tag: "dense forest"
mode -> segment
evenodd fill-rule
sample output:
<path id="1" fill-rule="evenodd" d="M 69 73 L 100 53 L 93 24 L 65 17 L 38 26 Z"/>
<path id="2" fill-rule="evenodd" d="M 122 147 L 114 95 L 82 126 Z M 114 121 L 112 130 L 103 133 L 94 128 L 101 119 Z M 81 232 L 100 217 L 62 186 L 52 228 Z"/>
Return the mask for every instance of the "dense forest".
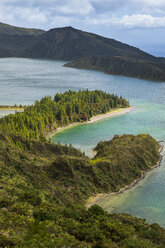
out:
<path id="1" fill-rule="evenodd" d="M 72 146 L 52 144 L 46 141 L 45 137 L 48 129 L 76 121 L 83 121 L 99 113 L 103 113 L 117 107 L 124 107 L 129 105 L 125 99 L 99 91 L 89 91 L 73 92 L 69 91 L 63 94 L 56 94 L 53 100 L 49 97 L 43 98 L 40 102 L 36 101 L 34 106 L 26 107 L 24 113 L 19 113 L 5 117 L 0 120 L 0 247 L 5 248 L 57 248 L 161 248 L 165 247 L 165 230 L 156 224 L 148 225 L 145 221 L 126 214 L 107 214 L 99 205 L 94 205 L 87 210 L 86 203 L 90 196 L 100 193 L 116 192 L 122 187 L 131 183 L 141 176 L 142 172 L 148 170 L 158 163 L 161 157 L 159 153 L 160 144 L 149 135 L 115 135 L 111 141 L 99 142 L 95 149 L 97 154 L 91 160 Z M 40 121 L 44 123 L 41 131 L 38 125 Z M 52 121 L 49 120 L 52 115 Z"/>
<path id="2" fill-rule="evenodd" d="M 45 97 L 39 101 L 36 101 L 34 105 L 25 108 L 23 113 L 18 112 L 17 114 L 13 115 L 9 115 L 1 119 L 0 120 L 0 129 L 4 132 L 9 132 L 13 134 L 18 134 L 28 139 L 36 138 L 42 140 L 44 140 L 45 133 L 46 134 L 60 126 L 65 126 L 71 123 L 76 122 L 83 122 L 89 120 L 92 116 L 105 113 L 109 111 L 117 108 L 121 108 L 128 107 L 129 105 L 128 101 L 121 97 L 119 97 L 113 94 L 109 94 L 99 90 L 91 91 L 86 90 L 77 92 L 69 91 L 62 94 L 56 94 L 54 98 L 49 97 Z"/>

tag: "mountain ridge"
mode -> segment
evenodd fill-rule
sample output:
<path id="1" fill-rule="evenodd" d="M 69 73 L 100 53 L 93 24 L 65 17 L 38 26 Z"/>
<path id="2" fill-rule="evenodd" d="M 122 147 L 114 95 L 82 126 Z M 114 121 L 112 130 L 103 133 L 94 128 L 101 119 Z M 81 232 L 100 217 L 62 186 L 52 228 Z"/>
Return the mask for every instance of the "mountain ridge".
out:
<path id="1" fill-rule="evenodd" d="M 92 33 L 73 28 L 72 26 L 51 29 L 47 31 L 36 29 L 31 29 L 21 28 L 1 23 L 0 24 L 0 57 L 19 57 L 26 58 L 49 59 L 69 61 L 72 62 L 66 65 L 67 66 L 75 68 L 92 69 L 115 75 L 120 75 L 148 80 L 151 80 L 165 82 L 165 58 L 156 57 L 145 52 L 137 48 L 113 39 L 104 37 L 97 34 Z"/>
<path id="2" fill-rule="evenodd" d="M 47 58 L 60 59 L 69 60 L 78 59 L 84 57 L 95 55 L 124 56 L 144 57 L 147 59 L 154 59 L 155 57 L 142 51 L 139 49 L 128 45 L 118 41 L 95 34 L 79 30 L 69 26 L 70 27 L 57 28 L 51 29 L 45 33 L 41 34 L 39 37 L 36 37 L 35 41 L 27 46 L 20 54 L 20 56 L 32 56 L 36 58 L 44 57 Z M 42 49 L 42 55 L 40 52 Z M 38 50 L 38 46 L 40 49 Z"/>
<path id="3" fill-rule="evenodd" d="M 38 35 L 46 31 L 43 31 L 45 30 L 33 28 L 29 28 L 19 27 L 15 26 L 0 22 L 0 35 L 4 34 L 13 35 Z"/>
<path id="4" fill-rule="evenodd" d="M 17 57 L 18 51 L 22 49 L 24 46 L 26 44 L 32 41 L 34 38 L 35 37 L 45 32 L 44 30 L 32 28 L 28 28 L 18 27 L 7 24 L 0 22 L 0 57 Z"/>

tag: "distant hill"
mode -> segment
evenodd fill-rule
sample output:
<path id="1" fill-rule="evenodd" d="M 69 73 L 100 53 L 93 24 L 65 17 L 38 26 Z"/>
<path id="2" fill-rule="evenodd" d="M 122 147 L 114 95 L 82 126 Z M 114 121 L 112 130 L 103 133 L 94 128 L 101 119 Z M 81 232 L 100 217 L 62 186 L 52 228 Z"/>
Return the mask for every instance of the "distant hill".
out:
<path id="1" fill-rule="evenodd" d="M 119 75 L 127 76 L 128 77 L 132 77 L 157 81 L 165 81 L 165 64 L 159 61 L 148 60 L 144 60 L 136 58 L 121 56 L 89 56 L 91 57 L 84 58 L 65 64 L 66 67 L 70 67 L 82 69 L 89 69 L 96 70 L 104 72 L 108 74 Z"/>
<path id="2" fill-rule="evenodd" d="M 7 57 L 18 56 L 18 51 L 23 48 L 26 43 L 32 42 L 32 41 L 34 38 L 35 37 L 45 32 L 45 31 L 38 29 L 23 28 L 17 27 L 10 25 L 2 23 L 0 23 L 0 57 Z"/>
<path id="3" fill-rule="evenodd" d="M 125 44 L 115 40 L 107 38 L 94 34 L 75 29 L 71 27 L 66 27 L 62 28 L 58 28 L 52 29 L 42 34 L 35 38 L 35 40 L 28 44 L 20 54 L 20 56 L 26 57 L 39 58 L 46 58 L 66 60 L 72 60 L 90 56 L 98 55 L 119 56 L 126 56 L 138 58 L 148 59 L 152 59 L 155 57 L 148 54 L 134 47 Z"/>
<path id="4" fill-rule="evenodd" d="M 45 32 L 44 30 L 31 28 L 26 28 L 18 27 L 10 25 L 0 22 L 0 35 L 32 35 L 36 36 L 41 34 Z"/>
<path id="5" fill-rule="evenodd" d="M 158 81 L 165 81 L 165 59 L 153 56 L 139 49 L 120 42 L 113 39 L 107 38 L 94 34 L 75 29 L 71 27 L 57 28 L 46 31 L 38 29 L 33 29 L 21 28 L 1 23 L 0 24 L 0 57 L 22 57 L 29 58 L 50 59 L 70 61 L 74 61 L 66 65 L 67 66 L 77 68 L 92 69 L 106 72 L 110 74 L 121 75 Z"/>

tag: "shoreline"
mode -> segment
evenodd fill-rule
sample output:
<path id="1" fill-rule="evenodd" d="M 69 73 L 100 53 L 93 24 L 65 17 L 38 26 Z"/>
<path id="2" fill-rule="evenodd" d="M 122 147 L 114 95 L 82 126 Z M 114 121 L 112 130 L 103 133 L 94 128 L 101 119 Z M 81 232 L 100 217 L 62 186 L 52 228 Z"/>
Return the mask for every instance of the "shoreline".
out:
<path id="1" fill-rule="evenodd" d="M 78 122 L 72 123 L 66 126 L 62 126 L 57 128 L 57 129 L 47 134 L 46 139 L 52 138 L 50 137 L 53 136 L 57 133 L 64 130 L 78 125 L 87 124 L 91 124 L 108 118 L 113 117 L 114 117 L 125 114 L 129 112 L 133 109 L 133 106 L 131 106 L 131 107 L 115 109 L 111 111 L 104 114 L 97 115 L 92 117 L 89 121 L 83 122 Z"/>
<path id="2" fill-rule="evenodd" d="M 148 171 L 142 171 L 141 173 L 141 177 L 136 179 L 129 185 L 127 185 L 119 190 L 120 191 L 115 192 L 105 193 L 99 193 L 94 196 L 89 197 L 87 201 L 86 202 L 85 207 L 86 205 L 87 209 L 91 207 L 93 205 L 98 203 L 96 202 L 98 202 L 102 199 L 108 197 L 113 196 L 124 193 L 126 191 L 132 188 L 145 178 L 148 172 L 152 171 L 157 168 L 161 165 L 161 163 L 163 156 L 160 154 L 160 158 L 156 165 L 155 165 L 147 170 Z M 159 154 L 160 153 L 162 152 L 163 148 L 162 144 L 159 150 Z"/>
<path id="3" fill-rule="evenodd" d="M 18 111 L 16 110 L 20 111 L 24 111 L 24 108 L 12 106 L 7 106 L 3 105 L 5 106 L 1 105 L 0 106 L 0 111 L 3 110 L 14 111 Z"/>

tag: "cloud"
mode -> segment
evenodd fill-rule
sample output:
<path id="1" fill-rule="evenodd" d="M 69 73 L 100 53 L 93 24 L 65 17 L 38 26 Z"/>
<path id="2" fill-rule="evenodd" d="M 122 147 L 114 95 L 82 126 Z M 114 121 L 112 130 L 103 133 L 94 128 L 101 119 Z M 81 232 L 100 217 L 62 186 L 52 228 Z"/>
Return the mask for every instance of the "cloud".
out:
<path id="1" fill-rule="evenodd" d="M 141 4 L 143 6 L 148 6 L 153 7 L 154 6 L 161 7 L 165 7 L 165 1 L 163 0 L 136 0 L 132 2 L 135 2 L 135 4 Z"/>
<path id="2" fill-rule="evenodd" d="M 10 23 L 14 25 L 17 24 L 15 25 L 23 26 L 25 22 L 30 24 L 28 25 L 32 26 L 34 24 L 35 27 L 38 24 L 42 25 L 42 24 L 47 22 L 47 17 L 49 14 L 48 12 L 44 12 L 42 11 L 38 8 L 34 8 L 20 7 L 12 8 L 11 6 L 7 7 L 3 8 L 5 7 L 0 6 L 0 20 L 3 22 Z"/>
<path id="3" fill-rule="evenodd" d="M 163 0 L 90 0 L 91 3 L 93 7 L 97 13 L 105 13 L 107 12 L 113 14 L 123 15 L 140 14 L 151 14 L 153 15 L 157 13 L 165 13 L 165 1 Z"/>
<path id="4" fill-rule="evenodd" d="M 74 21 L 73 18 L 64 16 L 56 16 L 51 18 L 51 22 L 50 23 L 51 27 L 61 27 L 68 26 Z"/>
<path id="5" fill-rule="evenodd" d="M 83 15 L 87 15 L 89 14 L 94 10 L 89 0 L 80 0 L 82 1 L 78 0 L 71 0 L 66 3 L 67 4 L 62 4 L 62 2 L 61 1 L 56 3 L 56 11 L 63 14 L 70 15 L 76 15 L 78 14 Z"/>
<path id="6" fill-rule="evenodd" d="M 165 27 L 165 16 L 161 17 L 154 17 L 150 15 L 136 14 L 138 15 L 129 15 L 131 16 L 125 15 L 121 17 L 115 17 L 117 16 L 110 17 L 106 15 L 102 15 L 99 19 L 93 18 L 95 19 L 88 19 L 89 22 L 95 25 L 101 25 L 99 24 L 106 25 L 113 25 L 128 28 L 161 28 Z"/>
<path id="7" fill-rule="evenodd" d="M 1 2 L 0 4 L 4 6 L 14 6 L 19 7 L 23 6 L 27 8 L 40 8 L 40 10 L 44 10 L 44 9 L 48 10 L 52 10 L 55 13 L 59 12 L 63 14 L 80 14 L 85 15 L 90 13 L 93 9 L 92 5 L 90 1 L 90 0 L 66 0 L 30 0 L 26 1 L 18 0 L 1 0 Z"/>
<path id="8" fill-rule="evenodd" d="M 165 28 L 165 0 L 30 0 L 26 1 L 20 0 L 0 0 L 0 21 L 16 25 L 27 26 L 25 27 L 31 26 L 48 29 L 54 27 L 70 25 L 77 26 L 92 27 L 96 27 L 96 24 L 104 29 L 104 25 L 109 26 L 127 28 L 125 29 L 142 28 L 158 28 L 156 27 Z"/>
<path id="9" fill-rule="evenodd" d="M 100 6 L 109 5 L 109 7 L 112 6 L 112 8 L 117 7 L 119 9 L 123 8 L 124 7 L 128 8 L 128 9 L 134 6 L 141 8 L 148 6 L 151 7 L 155 6 L 160 7 L 165 7 L 165 1 L 163 0 L 114 0 L 91 0 L 89 1 L 93 4 L 100 4 Z"/>
<path id="10" fill-rule="evenodd" d="M 126 15 L 121 18 L 114 18 L 114 23 L 112 24 L 115 24 L 130 28 L 161 28 L 165 27 L 165 16 L 161 17 L 154 17 L 150 15 L 136 14 L 138 15 L 134 15 L 130 16 Z"/>
<path id="11" fill-rule="evenodd" d="M 46 23 L 47 21 L 47 17 L 46 17 L 48 13 L 41 12 L 39 8 L 32 9 L 30 8 L 23 8 L 17 7 L 12 14 L 13 14 L 13 19 L 16 15 L 18 19 L 22 20 L 24 19 L 31 23 Z"/>
<path id="12" fill-rule="evenodd" d="M 40 27 L 44 26 L 48 26 L 48 28 L 52 28 L 52 25 L 55 25 L 55 27 L 65 25 L 73 25 L 72 20 L 74 24 L 78 20 L 85 16 L 90 15 L 94 10 L 90 0 L 51 0 L 30 0 L 26 1 L 18 0 L 0 0 L 0 21 L 16 25 L 23 25 L 28 26 L 28 24 L 32 25 L 32 23 L 35 27 L 41 25 Z"/>

